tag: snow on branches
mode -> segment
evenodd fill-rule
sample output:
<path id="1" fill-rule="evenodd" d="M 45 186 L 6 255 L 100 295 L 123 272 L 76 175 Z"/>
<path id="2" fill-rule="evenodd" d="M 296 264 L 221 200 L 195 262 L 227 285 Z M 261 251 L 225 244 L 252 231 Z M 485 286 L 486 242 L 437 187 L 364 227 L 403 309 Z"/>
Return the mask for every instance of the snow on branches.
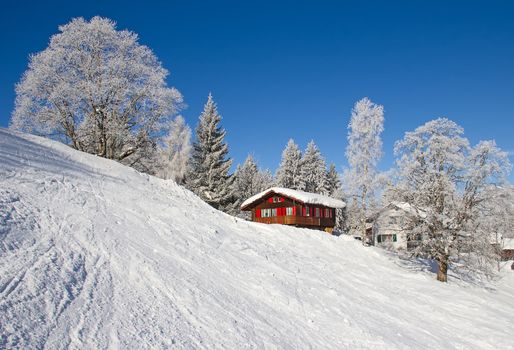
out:
<path id="1" fill-rule="evenodd" d="M 166 128 L 170 119 L 178 110 L 182 102 L 182 95 L 174 88 L 168 88 L 165 81 L 168 71 L 164 69 L 149 47 L 139 44 L 137 34 L 126 30 L 117 31 L 115 22 L 105 18 L 95 17 L 89 21 L 79 18 L 59 27 L 60 33 L 52 36 L 48 48 L 30 57 L 29 67 L 16 87 L 16 99 L 11 124 L 14 128 L 60 139 L 76 149 L 118 161 L 147 171 L 144 159 L 155 154 L 156 140 Z"/>
<path id="2" fill-rule="evenodd" d="M 474 147 L 470 147 L 469 142 L 463 135 L 463 129 L 451 120 L 441 118 L 429 122 L 406 134 L 404 138 L 396 143 L 395 148 L 398 170 L 398 182 L 391 190 L 395 199 L 407 202 L 425 213 L 411 223 L 411 237 L 421 237 L 420 244 L 415 250 L 415 254 L 436 260 L 439 265 L 438 280 L 446 282 L 448 266 L 452 262 L 474 272 L 488 273 L 493 265 L 494 257 L 494 241 L 490 235 L 497 230 L 494 223 L 501 226 L 501 221 L 489 218 L 485 213 L 494 213 L 498 204 L 493 201 L 504 184 L 506 176 L 510 170 L 510 164 L 506 153 L 498 149 L 493 141 L 483 141 Z"/>
<path id="3" fill-rule="evenodd" d="M 376 167 L 382 155 L 382 145 L 381 134 L 383 130 L 384 118 L 383 106 L 375 104 L 366 97 L 357 102 L 352 110 L 351 117 L 348 127 L 349 131 L 348 136 L 348 145 L 346 150 L 346 154 L 350 168 L 345 172 L 345 185 L 347 188 L 347 193 L 352 199 L 351 201 L 357 227 L 361 234 L 363 243 L 366 243 L 366 219 L 371 204 L 374 200 L 375 191 L 378 184 L 378 179 Z"/>
<path id="4" fill-rule="evenodd" d="M 233 177 L 228 173 L 232 163 L 232 159 L 228 158 L 228 146 L 224 140 L 226 132 L 220 127 L 221 118 L 211 94 L 209 94 L 208 99 L 199 118 L 199 123 L 196 129 L 196 140 L 193 145 L 192 157 L 188 174 L 186 181 L 186 186 L 214 208 L 228 212 L 232 211 L 234 206 L 233 191 Z"/>

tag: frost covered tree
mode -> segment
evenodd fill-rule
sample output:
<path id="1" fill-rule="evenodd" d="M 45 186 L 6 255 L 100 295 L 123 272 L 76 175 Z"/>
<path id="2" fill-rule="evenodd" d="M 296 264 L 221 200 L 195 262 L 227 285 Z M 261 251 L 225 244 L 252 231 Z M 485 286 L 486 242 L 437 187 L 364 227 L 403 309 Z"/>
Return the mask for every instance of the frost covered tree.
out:
<path id="1" fill-rule="evenodd" d="M 316 193 L 325 195 L 329 192 L 328 188 L 326 163 L 314 141 L 310 141 L 302 157 L 300 165 L 300 172 L 299 189 L 308 192 Z"/>
<path id="2" fill-rule="evenodd" d="M 277 186 L 286 188 L 295 189 L 300 189 L 300 171 L 302 156 L 301 152 L 298 146 L 293 139 L 290 139 L 287 144 L 282 154 L 281 162 L 276 174 L 276 180 Z"/>
<path id="3" fill-rule="evenodd" d="M 398 182 L 393 191 L 397 199 L 411 204 L 419 213 L 411 223 L 409 238 L 422 238 L 414 254 L 436 260 L 439 266 L 437 277 L 439 281 L 447 281 L 448 266 L 452 262 L 473 272 L 489 273 L 494 263 L 494 256 L 491 233 L 495 231 L 495 219 L 489 220 L 485 214 L 488 206 L 497 207 L 492 200 L 490 189 L 504 184 L 506 176 L 511 169 L 506 153 L 499 150 L 493 141 L 483 141 L 471 149 L 468 141 L 463 135 L 463 129 L 455 123 L 445 118 L 441 118 L 426 123 L 412 132 L 407 132 L 404 138 L 396 143 L 395 148 L 398 170 Z"/>
<path id="4" fill-rule="evenodd" d="M 249 213 L 240 211 L 239 209 L 241 205 L 245 200 L 254 195 L 265 190 L 270 187 L 272 187 L 272 177 L 270 171 L 261 171 L 251 155 L 249 155 L 243 164 L 238 166 L 234 175 L 234 195 L 236 198 L 236 203 L 234 215 L 247 219 L 249 219 Z"/>
<path id="5" fill-rule="evenodd" d="M 125 30 L 117 31 L 115 22 L 105 18 L 95 17 L 89 21 L 79 18 L 59 27 L 60 32 L 51 37 L 49 46 L 44 50 L 30 57 L 29 67 L 16 87 L 16 100 L 11 122 L 13 128 L 59 139 L 76 149 L 121 162 L 145 170 L 149 167 L 147 159 L 155 155 L 156 141 L 182 103 L 182 95 L 175 89 L 166 86 L 167 73 L 150 48 L 138 43 L 138 34 Z"/>
<path id="6" fill-rule="evenodd" d="M 327 191 L 327 195 L 332 197 L 336 197 L 341 196 L 342 198 L 341 186 L 341 182 L 338 174 L 336 168 L 335 164 L 331 163 L 328 171 L 326 175 Z"/>
<path id="7" fill-rule="evenodd" d="M 348 205 L 347 201 L 344 195 L 341 182 L 339 173 L 337 173 L 336 167 L 334 163 L 331 163 L 328 171 L 327 172 L 327 194 L 328 196 L 342 200 Z M 335 229 L 341 232 L 346 231 L 345 226 L 347 218 L 347 213 L 348 209 L 347 207 L 340 209 L 336 209 L 336 216 Z"/>
<path id="8" fill-rule="evenodd" d="M 348 160 L 349 168 L 345 173 L 345 183 L 349 197 L 355 202 L 354 213 L 348 213 L 349 216 L 354 216 L 356 220 L 358 228 L 362 238 L 363 243 L 368 243 L 366 240 L 366 217 L 369 213 L 370 206 L 375 201 L 375 191 L 378 185 L 377 169 L 377 165 L 382 155 L 382 145 L 381 134 L 383 130 L 384 118 L 383 106 L 375 104 L 367 98 L 363 98 L 354 105 L 349 124 L 348 143 L 346 154 Z"/>
<path id="9" fill-rule="evenodd" d="M 189 169 L 186 181 L 186 186 L 206 202 L 215 208 L 227 212 L 233 210 L 234 201 L 233 194 L 233 178 L 228 172 L 233 161 L 228 157 L 228 146 L 224 140 L 226 131 L 220 127 L 221 117 L 218 112 L 216 105 L 211 94 L 209 94 L 208 99 L 199 118 L 199 123 L 196 129 L 196 139 L 193 145 L 192 155 Z"/>
<path id="10" fill-rule="evenodd" d="M 172 179 L 178 183 L 183 185 L 191 153 L 191 130 L 182 116 L 178 116 L 170 124 L 168 136 L 164 140 L 164 147 L 160 152 L 161 162 L 161 166 L 159 170 L 159 176 L 165 179 Z"/>

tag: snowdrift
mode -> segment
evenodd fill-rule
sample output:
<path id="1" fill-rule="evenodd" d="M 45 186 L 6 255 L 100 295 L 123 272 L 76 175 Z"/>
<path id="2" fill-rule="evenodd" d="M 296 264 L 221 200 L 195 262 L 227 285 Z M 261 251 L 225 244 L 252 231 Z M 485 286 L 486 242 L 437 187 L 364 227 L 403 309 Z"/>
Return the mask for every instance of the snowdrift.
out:
<path id="1" fill-rule="evenodd" d="M 403 265 L 395 258 L 378 249 L 364 248 L 356 241 L 311 230 L 245 222 L 212 209 L 191 193 L 174 183 L 142 174 L 114 162 L 75 151 L 62 144 L 38 137 L 0 129 L 0 348 L 81 348 L 274 349 L 404 349 L 408 348 L 513 349 L 512 332 L 514 328 L 514 274 L 504 270 L 504 277 L 491 288 L 453 282 L 442 284 L 434 280 L 434 276 L 414 265 Z"/>

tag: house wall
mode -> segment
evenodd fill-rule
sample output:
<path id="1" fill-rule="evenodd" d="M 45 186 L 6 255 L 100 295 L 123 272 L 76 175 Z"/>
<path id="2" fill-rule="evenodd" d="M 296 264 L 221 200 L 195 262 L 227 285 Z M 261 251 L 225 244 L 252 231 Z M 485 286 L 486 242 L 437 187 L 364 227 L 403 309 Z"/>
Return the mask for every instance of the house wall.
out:
<path id="1" fill-rule="evenodd" d="M 407 238 L 406 231 L 404 230 L 406 218 L 404 211 L 394 208 L 382 211 L 375 220 L 372 229 L 374 245 L 395 250 L 407 250 Z M 380 235 L 382 238 L 391 239 L 390 241 L 380 242 Z M 395 242 L 391 240 L 396 235 L 396 242 Z"/>
<path id="2" fill-rule="evenodd" d="M 323 230 L 332 229 L 335 225 L 335 209 L 317 205 L 306 205 L 311 208 L 314 208 L 312 215 L 306 216 L 303 215 L 303 211 L 304 205 L 290 198 L 274 194 L 270 194 L 263 198 L 251 208 L 252 217 L 252 221 L 264 223 L 274 223 L 299 226 L 302 227 L 314 227 Z M 262 209 L 270 209 L 287 208 L 289 207 L 294 208 L 294 215 L 283 215 L 271 217 L 262 217 Z M 330 209 L 332 217 L 315 216 L 315 208 L 319 208 L 319 210 Z M 284 200 L 276 202 L 270 202 L 269 199 L 274 197 L 278 197 Z M 256 215 L 256 210 L 260 211 L 261 215 Z"/>

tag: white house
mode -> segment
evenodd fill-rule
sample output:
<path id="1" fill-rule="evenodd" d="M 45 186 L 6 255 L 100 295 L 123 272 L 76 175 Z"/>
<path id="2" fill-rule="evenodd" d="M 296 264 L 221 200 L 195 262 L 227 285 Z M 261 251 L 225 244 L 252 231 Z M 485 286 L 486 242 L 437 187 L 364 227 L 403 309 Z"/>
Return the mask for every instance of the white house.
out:
<path id="1" fill-rule="evenodd" d="M 380 247 L 396 250 L 405 250 L 414 248 L 422 238 L 420 236 L 415 239 L 408 237 L 409 227 L 409 223 L 417 216 L 424 215 L 424 213 L 416 209 L 408 203 L 393 201 L 379 211 L 375 216 L 372 229 L 372 236 L 373 244 Z"/>

